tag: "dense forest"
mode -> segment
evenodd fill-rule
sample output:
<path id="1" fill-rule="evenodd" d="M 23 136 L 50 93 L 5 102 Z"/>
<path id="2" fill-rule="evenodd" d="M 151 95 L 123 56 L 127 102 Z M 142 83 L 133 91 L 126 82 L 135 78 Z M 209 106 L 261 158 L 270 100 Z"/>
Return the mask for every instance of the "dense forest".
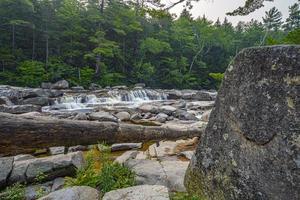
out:
<path id="1" fill-rule="evenodd" d="M 283 20 L 282 15 L 275 7 L 268 11 L 262 21 L 240 22 L 234 27 L 226 18 L 215 22 L 211 21 L 204 16 L 196 18 L 192 17 L 187 6 L 178 17 L 164 9 L 157 9 L 140 1 L 89 0 L 0 0 L 0 84 L 6 84 L 24 86 L 37 87 L 43 82 L 52 82 L 62 79 L 66 79 L 73 85 L 81 85 L 87 87 L 92 83 L 97 83 L 103 86 L 108 86 L 125 84 L 130 85 L 135 83 L 142 82 L 152 87 L 167 88 L 184 88 L 205 89 L 217 87 L 228 64 L 237 53 L 245 47 L 278 44 L 300 44 L 300 14 L 299 3 L 290 6 L 288 19 Z"/>

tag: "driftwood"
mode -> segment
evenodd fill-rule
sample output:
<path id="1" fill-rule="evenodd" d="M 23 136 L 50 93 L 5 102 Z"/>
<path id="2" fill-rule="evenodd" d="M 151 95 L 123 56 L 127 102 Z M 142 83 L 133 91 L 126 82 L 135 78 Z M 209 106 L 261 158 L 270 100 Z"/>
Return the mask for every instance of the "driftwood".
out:
<path id="1" fill-rule="evenodd" d="M 4 113 L 0 113 L 0 155 L 11 155 L 21 153 L 30 153 L 39 148 L 43 148 L 55 146 L 66 146 L 94 144 L 100 142 L 114 143 L 127 142 L 144 142 L 153 140 L 174 139 L 198 136 L 202 133 L 205 127 L 195 127 L 191 128 L 183 127 L 178 127 L 162 126 L 158 127 L 150 126 L 144 126 L 129 124 L 121 124 L 110 122 L 81 121 L 77 120 L 58 119 L 47 117 L 27 117 Z"/>

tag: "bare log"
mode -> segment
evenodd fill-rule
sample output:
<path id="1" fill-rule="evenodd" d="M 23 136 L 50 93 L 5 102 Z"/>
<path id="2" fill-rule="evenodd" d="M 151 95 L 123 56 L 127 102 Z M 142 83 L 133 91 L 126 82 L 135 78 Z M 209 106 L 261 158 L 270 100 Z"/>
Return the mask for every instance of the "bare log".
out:
<path id="1" fill-rule="evenodd" d="M 198 136 L 202 133 L 206 126 L 194 127 L 177 127 L 164 125 L 159 127 L 135 125 L 131 124 L 121 124 L 110 122 L 85 121 L 62 119 L 58 119 L 47 117 L 27 117 L 5 113 L 0 113 L 0 155 L 13 155 L 21 153 L 31 153 L 39 148 L 45 148 L 53 146 L 69 146 L 94 144 L 100 142 L 114 143 L 127 142 L 144 142 L 154 140 L 174 139 Z"/>

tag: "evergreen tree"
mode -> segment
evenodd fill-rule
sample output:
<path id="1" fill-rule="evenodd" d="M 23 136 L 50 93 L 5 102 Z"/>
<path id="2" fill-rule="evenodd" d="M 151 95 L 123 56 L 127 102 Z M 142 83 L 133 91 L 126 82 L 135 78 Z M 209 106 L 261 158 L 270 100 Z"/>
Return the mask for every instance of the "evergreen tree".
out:
<path id="1" fill-rule="evenodd" d="M 275 6 L 268 11 L 265 12 L 265 17 L 263 17 L 263 21 L 265 26 L 267 30 L 272 30 L 276 31 L 279 30 L 283 22 L 282 21 L 282 14 Z"/>
<path id="2" fill-rule="evenodd" d="M 299 3 L 297 3 L 293 4 L 293 5 L 289 7 L 289 16 L 286 20 L 286 23 L 284 25 L 284 29 L 287 31 L 289 31 L 300 28 L 300 14 Z"/>

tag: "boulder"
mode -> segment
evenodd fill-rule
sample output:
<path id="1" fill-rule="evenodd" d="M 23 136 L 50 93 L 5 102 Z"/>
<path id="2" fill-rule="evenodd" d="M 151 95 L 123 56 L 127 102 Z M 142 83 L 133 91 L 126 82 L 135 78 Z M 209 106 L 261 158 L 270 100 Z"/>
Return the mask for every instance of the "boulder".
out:
<path id="1" fill-rule="evenodd" d="M 53 84 L 52 84 L 51 88 L 54 89 L 68 89 L 69 88 L 69 84 L 68 81 L 64 80 L 61 80 L 57 82 Z"/>
<path id="2" fill-rule="evenodd" d="M 14 162 L 18 161 L 22 161 L 32 159 L 36 158 L 35 157 L 29 154 L 22 154 L 14 156 Z"/>
<path id="3" fill-rule="evenodd" d="M 118 121 L 118 118 L 107 112 L 101 111 L 100 112 L 96 112 L 92 113 L 89 115 L 89 119 L 93 121 L 94 120 L 103 122 L 106 121 L 110 122 L 114 122 L 118 123 L 119 119 Z"/>
<path id="4" fill-rule="evenodd" d="M 299 105 L 300 61 L 300 46 L 268 46 L 270 47 L 249 48 L 240 52 L 226 70 L 223 82 L 218 94 L 215 107 L 212 112 L 205 133 L 201 136 L 200 143 L 186 173 L 185 184 L 189 192 L 196 194 L 204 199 L 260 199 L 264 200 L 271 199 L 277 200 L 282 199 L 299 199 L 300 193 L 300 159 L 299 152 L 300 148 Z"/>
<path id="5" fill-rule="evenodd" d="M 13 169 L 7 181 L 11 184 L 17 182 L 25 182 L 29 183 L 34 181 L 37 176 L 41 173 L 45 174 L 46 177 L 45 180 L 52 180 L 57 177 L 73 175 L 76 169 L 84 166 L 85 163 L 82 152 L 76 152 L 63 155 L 59 155 L 41 158 L 36 158 L 27 160 L 17 161 L 13 162 Z"/>
<path id="6" fill-rule="evenodd" d="M 177 110 L 173 113 L 174 117 L 175 117 L 181 120 L 186 120 L 197 121 L 198 119 L 195 115 L 184 110 Z"/>
<path id="7" fill-rule="evenodd" d="M 128 89 L 128 87 L 124 85 L 119 85 L 121 86 L 113 86 L 112 89 L 117 89 L 124 90 Z"/>
<path id="8" fill-rule="evenodd" d="M 7 180 L 12 170 L 13 166 L 13 157 L 3 157 L 1 158 L 0 156 L 0 188 L 4 187 L 5 185 L 6 187 L 7 181 Z"/>
<path id="9" fill-rule="evenodd" d="M 88 120 L 88 115 L 87 117 L 86 113 L 82 113 L 81 112 L 77 113 L 75 117 L 74 116 L 73 120 Z"/>
<path id="10" fill-rule="evenodd" d="M 146 87 L 146 84 L 144 83 L 137 83 L 133 86 L 137 88 L 142 88 Z"/>
<path id="11" fill-rule="evenodd" d="M 164 113 L 168 115 L 172 115 L 172 113 L 176 111 L 176 108 L 172 106 L 168 105 L 163 106 L 159 107 L 159 112 Z"/>
<path id="12" fill-rule="evenodd" d="M 50 83 L 52 82 L 42 82 L 41 84 L 41 88 L 44 89 L 51 89 L 52 84 Z"/>
<path id="13" fill-rule="evenodd" d="M 130 115 L 128 112 L 124 111 L 117 113 L 116 116 L 118 118 L 122 121 L 129 121 L 131 116 Z"/>
<path id="14" fill-rule="evenodd" d="M 88 149 L 88 147 L 86 146 L 80 145 L 76 145 L 78 146 L 72 146 L 68 148 L 68 153 L 79 151 L 87 151 Z"/>
<path id="15" fill-rule="evenodd" d="M 114 190 L 109 192 L 104 195 L 103 200 L 153 200 L 167 200 L 171 199 L 169 197 L 168 190 L 166 187 L 159 185 L 138 185 L 140 186 L 135 186 L 122 189 Z"/>
<path id="16" fill-rule="evenodd" d="M 71 87 L 71 91 L 72 90 L 76 92 L 79 92 L 85 89 L 83 88 L 85 87 L 79 86 L 73 86 L 75 87 Z"/>
<path id="17" fill-rule="evenodd" d="M 122 154 L 122 155 L 117 157 L 114 162 L 121 164 L 125 163 L 127 160 L 136 158 L 136 157 L 138 153 L 138 151 L 134 150 L 130 151 L 127 151 Z"/>
<path id="18" fill-rule="evenodd" d="M 125 150 L 138 149 L 142 148 L 142 143 L 120 143 L 118 144 L 114 144 L 111 146 L 111 150 L 112 152 L 115 151 L 121 151 Z"/>
<path id="19" fill-rule="evenodd" d="M 0 105 L 3 105 L 12 106 L 13 104 L 8 97 L 2 96 L 0 96 Z"/>
<path id="20" fill-rule="evenodd" d="M 155 120 L 161 123 L 162 123 L 166 122 L 169 116 L 168 115 L 163 113 L 158 113 L 160 114 L 156 115 Z"/>
<path id="21" fill-rule="evenodd" d="M 65 152 L 65 147 L 64 146 L 60 146 L 58 147 L 50 147 L 49 150 L 50 154 L 53 155 L 64 154 Z"/>
<path id="22" fill-rule="evenodd" d="M 139 120 L 143 118 L 140 113 L 136 113 L 132 115 L 130 119 L 131 120 Z"/>
<path id="23" fill-rule="evenodd" d="M 35 185 L 31 185 L 25 188 L 25 199 L 28 200 L 35 200 L 41 196 L 39 195 L 46 195 L 50 193 L 51 191 L 51 189 L 52 181 L 51 181 L 44 183 Z"/>
<path id="24" fill-rule="evenodd" d="M 99 85 L 94 83 L 91 83 L 89 87 L 89 90 L 98 90 L 103 88 Z"/>
<path id="25" fill-rule="evenodd" d="M 41 112 L 41 106 L 28 104 L 29 105 L 14 105 L 12 106 L 0 105 L 0 112 L 15 114 L 19 114 L 33 112 Z"/>
<path id="26" fill-rule="evenodd" d="M 25 99 L 20 102 L 22 104 L 30 104 L 42 106 L 46 106 L 49 105 L 50 101 L 48 97 L 32 97 L 34 98 L 29 98 Z"/>
<path id="27" fill-rule="evenodd" d="M 51 192 L 53 192 L 59 190 L 63 188 L 65 183 L 65 179 L 60 177 L 58 178 L 57 178 L 54 180 L 51 188 Z"/>
<path id="28" fill-rule="evenodd" d="M 151 113 L 156 113 L 154 114 L 158 113 L 158 107 L 154 105 L 148 104 L 143 104 L 137 108 L 142 112 L 146 113 L 150 112 Z"/>
<path id="29" fill-rule="evenodd" d="M 100 193 L 96 189 L 86 186 L 73 186 L 75 187 L 71 187 L 55 191 L 56 192 L 51 192 L 51 193 L 39 199 L 40 200 L 99 200 L 100 198 Z"/>

